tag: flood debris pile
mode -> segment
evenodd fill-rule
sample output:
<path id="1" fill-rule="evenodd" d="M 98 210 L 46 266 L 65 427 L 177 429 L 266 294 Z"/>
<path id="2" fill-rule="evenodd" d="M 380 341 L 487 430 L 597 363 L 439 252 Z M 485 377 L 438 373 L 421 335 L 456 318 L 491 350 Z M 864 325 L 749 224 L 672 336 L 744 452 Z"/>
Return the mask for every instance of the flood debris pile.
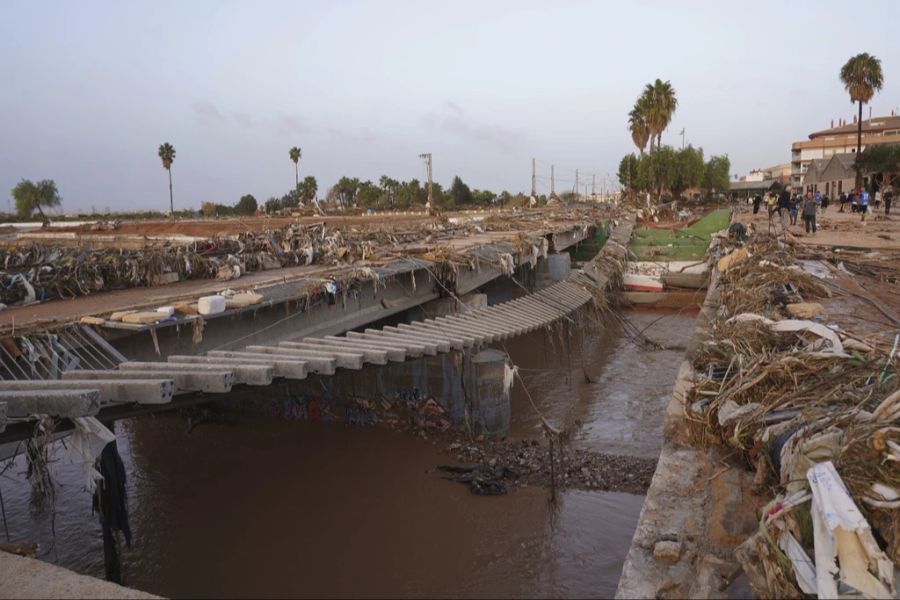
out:
<path id="1" fill-rule="evenodd" d="M 159 285 L 193 279 L 235 280 L 248 273 L 303 265 L 366 265 L 402 256 L 433 254 L 438 260 L 446 259 L 450 270 L 473 265 L 448 245 L 451 239 L 491 231 L 508 231 L 515 228 L 547 226 L 549 232 L 563 228 L 558 219 L 583 219 L 586 227 L 592 224 L 597 211 L 579 210 L 556 215 L 539 214 L 507 218 L 493 217 L 487 222 L 466 218 L 454 223 L 446 219 L 413 224 L 401 223 L 367 227 L 337 226 L 326 224 L 293 222 L 281 227 L 259 231 L 247 230 L 236 235 L 223 234 L 200 240 L 196 238 L 172 239 L 163 243 L 149 243 L 143 248 L 104 248 L 74 247 L 49 240 L 31 241 L 0 249 L 0 303 L 7 306 L 29 304 L 39 301 L 88 295 L 102 291 Z"/>
<path id="2" fill-rule="evenodd" d="M 448 445 L 447 450 L 454 459 L 465 466 L 440 466 L 439 470 L 451 473 L 448 478 L 471 486 L 472 492 L 478 495 L 503 495 L 509 487 L 522 487 L 530 485 L 540 485 L 550 488 L 613 491 L 641 494 L 646 492 L 656 468 L 656 460 L 620 455 L 605 454 L 570 447 L 566 444 L 554 443 L 554 452 L 549 451 L 550 439 L 473 441 L 461 438 Z"/>
<path id="3" fill-rule="evenodd" d="M 735 551 L 756 593 L 764 597 L 800 597 L 810 594 L 826 597 L 857 593 L 867 597 L 896 597 L 895 569 L 900 563 L 900 363 L 897 327 L 865 328 L 862 320 L 844 319 L 839 326 L 828 314 L 836 296 L 862 302 L 868 280 L 850 278 L 863 292 L 849 288 L 828 273 L 863 273 L 867 269 L 843 264 L 846 258 L 833 253 L 816 266 L 822 277 L 811 274 L 797 259 L 798 249 L 787 240 L 757 234 L 746 244 L 738 244 L 718 261 L 720 307 L 710 326 L 710 338 L 693 352 L 693 367 L 699 376 L 685 397 L 685 413 L 696 439 L 733 447 L 756 470 L 754 485 L 771 498 L 761 513 L 759 531 Z M 897 296 L 894 292 L 892 306 L 874 297 L 869 300 L 897 315 Z M 897 277 L 879 268 L 874 274 L 881 278 Z"/>

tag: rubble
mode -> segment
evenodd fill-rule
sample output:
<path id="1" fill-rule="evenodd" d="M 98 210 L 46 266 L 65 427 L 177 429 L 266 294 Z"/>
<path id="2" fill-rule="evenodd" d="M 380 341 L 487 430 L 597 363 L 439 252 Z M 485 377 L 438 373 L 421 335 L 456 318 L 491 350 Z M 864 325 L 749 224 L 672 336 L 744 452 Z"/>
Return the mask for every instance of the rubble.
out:
<path id="1" fill-rule="evenodd" d="M 454 239 L 495 231 L 558 231 L 562 221 L 583 222 L 586 228 L 599 220 L 597 209 L 561 209 L 495 215 L 479 218 L 458 218 L 456 225 L 447 220 L 410 223 L 400 219 L 383 222 L 378 226 L 333 225 L 325 221 L 305 223 L 298 220 L 274 229 L 250 230 L 245 223 L 242 233 L 216 235 L 207 239 L 192 237 L 173 238 L 160 242 L 137 236 L 123 240 L 123 247 L 92 248 L 90 234 L 78 241 L 87 247 L 66 246 L 64 239 L 23 240 L 0 250 L 0 303 L 10 306 L 136 287 L 161 285 L 192 279 L 238 280 L 248 273 L 304 265 L 360 265 L 357 277 L 370 277 L 374 274 L 368 265 L 400 256 L 419 256 L 441 263 L 446 271 L 456 271 L 461 264 L 475 266 L 478 258 L 462 257 L 450 242 Z M 546 252 L 540 241 L 521 234 L 515 244 L 528 251 Z M 129 247 L 125 242 L 142 242 L 140 248 Z M 168 225 L 177 229 L 176 222 Z"/>
<path id="2" fill-rule="evenodd" d="M 865 305 L 875 307 L 889 324 L 897 313 L 897 295 L 877 296 L 874 280 L 896 281 L 900 269 L 887 268 L 891 261 L 875 260 L 800 248 L 791 238 L 755 233 L 745 245 L 720 240 L 719 285 L 720 306 L 711 323 L 710 338 L 693 352 L 693 367 L 697 376 L 683 403 L 696 442 L 721 444 L 737 450 L 756 471 L 756 488 L 770 491 L 771 500 L 762 513 L 759 531 L 736 551 L 755 592 L 763 597 L 800 597 L 807 593 L 830 597 L 856 590 L 870 597 L 895 596 L 894 570 L 900 562 L 900 530 L 897 526 L 900 501 L 900 381 L 896 345 L 900 335 L 889 327 L 872 329 L 860 317 Z M 832 518 L 854 525 L 836 530 L 871 532 L 850 543 L 825 535 L 822 523 Z M 822 510 L 821 479 L 829 478 L 829 490 L 845 489 L 846 500 Z M 829 277 L 817 277 L 800 265 L 799 258 L 824 258 Z M 831 315 L 834 306 L 850 297 L 857 309 L 838 324 Z M 842 281 L 842 273 L 859 273 L 859 281 Z M 838 555 L 839 569 L 828 556 Z"/>

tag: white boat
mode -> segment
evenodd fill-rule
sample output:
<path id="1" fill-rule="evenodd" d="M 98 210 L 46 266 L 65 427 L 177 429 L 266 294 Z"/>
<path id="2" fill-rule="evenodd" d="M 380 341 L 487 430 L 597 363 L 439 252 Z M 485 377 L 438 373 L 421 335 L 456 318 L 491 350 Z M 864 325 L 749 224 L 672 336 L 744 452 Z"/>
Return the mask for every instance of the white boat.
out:
<path id="1" fill-rule="evenodd" d="M 632 273 L 623 273 L 623 285 L 626 290 L 633 291 L 658 292 L 662 292 L 664 288 L 664 284 L 660 278 L 655 276 Z"/>

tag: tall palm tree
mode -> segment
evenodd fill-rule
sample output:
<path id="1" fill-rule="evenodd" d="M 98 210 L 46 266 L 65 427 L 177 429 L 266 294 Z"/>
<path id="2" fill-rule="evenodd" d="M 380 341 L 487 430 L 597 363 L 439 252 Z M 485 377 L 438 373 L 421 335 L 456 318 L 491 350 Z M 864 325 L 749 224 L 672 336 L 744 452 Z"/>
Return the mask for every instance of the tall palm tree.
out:
<path id="1" fill-rule="evenodd" d="M 861 151 L 862 118 L 863 104 L 869 102 L 876 91 L 881 91 L 883 84 L 883 77 L 880 59 L 865 53 L 861 53 L 849 59 L 840 72 L 840 78 L 845 88 L 849 92 L 851 101 L 858 103 L 857 138 L 857 158 Z M 862 172 L 857 161 L 856 168 L 856 188 L 862 188 Z"/>
<path id="2" fill-rule="evenodd" d="M 647 104 L 646 99 L 642 96 L 635 104 L 634 108 L 629 113 L 629 129 L 633 141 L 639 150 L 641 155 L 643 155 L 648 142 L 650 138 L 650 131 L 647 120 Z"/>
<path id="3" fill-rule="evenodd" d="M 648 173 L 649 183 L 649 189 L 654 190 L 655 176 L 652 159 L 654 155 L 654 140 L 656 151 L 661 147 L 661 134 L 668 126 L 677 108 L 678 103 L 675 91 L 670 82 L 657 78 L 654 82 L 646 85 L 637 105 L 642 107 L 649 132 L 651 161 Z"/>
<path id="4" fill-rule="evenodd" d="M 664 82 L 657 78 L 653 84 L 647 84 L 644 90 L 642 99 L 647 103 L 647 120 L 652 138 L 656 138 L 656 147 L 659 148 L 661 144 L 661 134 L 668 126 L 672 119 L 677 108 L 678 103 L 675 90 L 669 81 Z"/>
<path id="5" fill-rule="evenodd" d="M 169 143 L 165 143 L 159 146 L 158 155 L 162 162 L 163 167 L 168 171 L 170 198 L 170 210 L 171 216 L 174 220 L 175 215 L 174 210 L 174 206 L 172 182 L 171 167 L 174 161 L 176 152 L 173 146 Z"/>
<path id="6" fill-rule="evenodd" d="M 299 189 L 299 178 L 298 163 L 302 156 L 302 150 L 298 147 L 294 146 L 289 151 L 289 155 L 290 159 L 295 165 L 295 190 Z"/>

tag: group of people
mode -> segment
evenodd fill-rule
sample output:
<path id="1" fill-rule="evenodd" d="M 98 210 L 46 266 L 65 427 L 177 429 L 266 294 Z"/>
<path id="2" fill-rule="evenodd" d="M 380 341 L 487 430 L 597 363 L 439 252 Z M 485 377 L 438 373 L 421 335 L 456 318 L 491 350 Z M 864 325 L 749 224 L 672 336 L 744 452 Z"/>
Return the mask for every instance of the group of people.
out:
<path id="1" fill-rule="evenodd" d="M 818 193 L 808 192 L 803 196 L 784 190 L 778 194 L 772 192 L 768 193 L 765 199 L 770 225 L 774 223 L 776 214 L 780 220 L 782 229 L 787 229 L 789 225 L 796 225 L 798 216 L 803 218 L 806 234 L 814 235 L 817 231 L 816 216 L 819 211 L 825 212 L 829 204 L 828 198 Z M 753 198 L 753 213 L 757 214 L 763 201 L 762 196 L 758 195 Z"/>
<path id="2" fill-rule="evenodd" d="M 865 219 L 865 215 L 869 209 L 869 202 L 870 194 L 866 191 L 854 190 L 848 195 L 842 192 L 839 198 L 840 206 L 839 212 L 845 212 L 844 208 L 846 204 L 850 204 L 851 212 L 858 212 L 863 214 L 863 222 Z M 889 216 L 894 196 L 893 186 L 889 185 L 882 191 L 876 192 L 875 197 L 875 205 L 876 207 L 883 202 L 886 216 Z"/>
<path id="3" fill-rule="evenodd" d="M 806 233 L 814 236 L 817 230 L 816 217 L 819 212 L 824 213 L 828 208 L 830 201 L 827 195 L 816 192 L 809 191 L 802 195 L 784 190 L 779 193 L 769 192 L 764 199 L 758 193 L 752 200 L 753 214 L 757 214 L 764 201 L 769 215 L 770 227 L 774 222 L 777 214 L 783 230 L 790 225 L 796 225 L 798 216 L 803 218 Z M 840 205 L 839 212 L 845 212 L 845 205 L 849 203 L 852 212 L 860 213 L 863 224 L 869 211 L 870 194 L 866 190 L 853 190 L 850 194 L 841 193 L 838 200 Z M 888 186 L 881 197 L 884 203 L 885 215 L 889 215 L 894 195 L 892 187 Z"/>

